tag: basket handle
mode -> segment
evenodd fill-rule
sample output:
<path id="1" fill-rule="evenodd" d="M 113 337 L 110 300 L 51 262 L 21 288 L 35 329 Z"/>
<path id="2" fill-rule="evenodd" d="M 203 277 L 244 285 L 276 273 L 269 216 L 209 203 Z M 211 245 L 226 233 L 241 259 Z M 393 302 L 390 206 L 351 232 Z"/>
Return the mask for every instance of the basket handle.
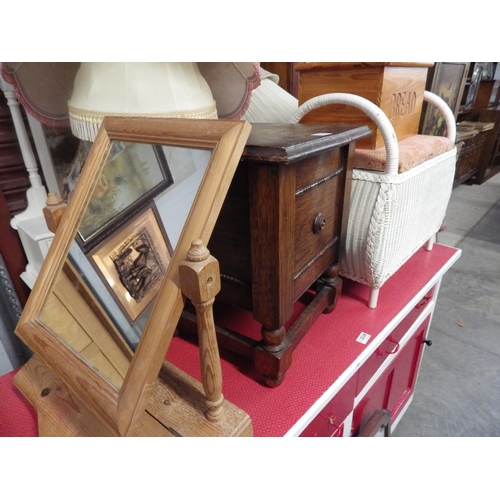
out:
<path id="1" fill-rule="evenodd" d="M 447 131 L 447 138 L 455 143 L 456 137 L 456 123 L 454 115 L 448 104 L 439 96 L 429 91 L 424 91 L 424 100 L 429 103 L 435 106 L 438 110 L 443 116 L 445 120 Z"/>
<path id="2" fill-rule="evenodd" d="M 314 97 L 302 104 L 296 111 L 290 120 L 290 123 L 298 123 L 306 114 L 315 109 L 325 105 L 334 104 L 343 104 L 352 106 L 358 108 L 370 117 L 375 123 L 379 129 L 383 138 L 386 150 L 386 165 L 385 174 L 398 174 L 399 154 L 399 149 L 396 135 L 393 126 L 383 111 L 377 106 L 370 101 L 362 97 L 353 94 L 345 93 L 331 93 Z"/>
<path id="3" fill-rule="evenodd" d="M 341 104 L 350 105 L 359 109 L 369 116 L 375 123 L 379 129 L 383 138 L 386 150 L 386 166 L 385 173 L 390 175 L 398 173 L 399 155 L 399 149 L 396 135 L 391 123 L 383 111 L 377 106 L 370 101 L 357 95 L 346 93 L 331 93 L 321 95 L 310 99 L 301 105 L 296 111 L 290 120 L 290 123 L 297 123 L 309 112 L 322 106 L 332 104 Z M 443 116 L 447 127 L 447 138 L 454 142 L 456 138 L 456 125 L 455 118 L 448 104 L 441 98 L 437 95 L 429 91 L 424 91 L 424 100 L 430 104 L 434 105 Z"/>

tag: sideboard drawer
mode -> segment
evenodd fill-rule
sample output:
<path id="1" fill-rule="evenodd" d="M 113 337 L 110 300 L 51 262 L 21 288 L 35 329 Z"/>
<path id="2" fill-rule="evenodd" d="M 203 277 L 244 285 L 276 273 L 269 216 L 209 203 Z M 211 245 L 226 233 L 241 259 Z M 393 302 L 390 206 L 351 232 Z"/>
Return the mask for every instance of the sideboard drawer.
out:
<path id="1" fill-rule="evenodd" d="M 393 330 L 360 368 L 359 371 L 356 395 L 358 395 L 389 356 L 394 356 L 398 354 L 400 347 L 400 342 L 424 310 L 436 293 L 436 286 L 430 289 L 405 317 Z"/>
<path id="2" fill-rule="evenodd" d="M 381 409 L 390 410 L 392 423 L 396 420 L 410 399 L 414 392 L 423 349 L 423 342 L 426 338 L 430 323 L 430 312 L 423 319 L 406 343 L 394 357 L 394 361 L 389 364 L 355 406 L 352 422 L 352 434 L 356 436 L 366 423 L 375 412 Z"/>
<path id="3" fill-rule="evenodd" d="M 342 425 L 352 411 L 355 393 L 357 375 L 355 374 L 349 380 L 325 406 L 305 429 L 300 435 L 300 437 L 342 437 L 343 433 Z"/>

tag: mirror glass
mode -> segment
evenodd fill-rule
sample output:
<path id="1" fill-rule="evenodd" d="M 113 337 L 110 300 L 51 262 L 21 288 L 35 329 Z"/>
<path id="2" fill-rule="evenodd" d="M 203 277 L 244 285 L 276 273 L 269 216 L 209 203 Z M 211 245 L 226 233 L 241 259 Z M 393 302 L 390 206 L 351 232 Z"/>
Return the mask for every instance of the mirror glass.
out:
<path id="1" fill-rule="evenodd" d="M 162 281 L 211 157 L 211 150 L 113 140 L 108 147 L 90 198 L 85 209 L 64 265 L 42 308 L 39 319 L 45 326 L 118 387 L 122 385 L 135 349 L 143 332 Z"/>

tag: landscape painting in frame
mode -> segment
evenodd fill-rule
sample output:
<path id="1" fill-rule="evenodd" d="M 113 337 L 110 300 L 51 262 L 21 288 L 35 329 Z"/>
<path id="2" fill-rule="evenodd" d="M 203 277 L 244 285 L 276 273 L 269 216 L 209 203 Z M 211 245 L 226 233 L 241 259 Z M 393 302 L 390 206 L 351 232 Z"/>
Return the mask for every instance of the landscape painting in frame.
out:
<path id="1" fill-rule="evenodd" d="M 454 114 L 455 118 L 457 117 L 462 96 L 469 63 L 461 62 L 441 62 L 436 64 L 431 87 L 431 91 L 443 99 L 448 105 Z M 440 136 L 445 135 L 446 127 L 444 118 L 440 112 L 433 106 L 426 106 L 425 120 L 422 129 L 422 134 L 427 135 L 436 135 Z"/>
<path id="2" fill-rule="evenodd" d="M 110 153 L 86 211 L 78 231 L 78 241 L 83 250 L 87 252 L 106 239 L 108 235 L 119 227 L 150 202 L 155 195 L 173 184 L 173 179 L 163 151 L 161 147 L 142 143 L 125 143 L 121 141 L 113 141 Z"/>
<path id="3" fill-rule="evenodd" d="M 96 249 L 92 253 L 92 260 L 110 290 L 116 301 L 132 322 L 136 321 L 158 293 L 164 275 L 170 261 L 172 251 L 167 237 L 159 226 L 155 211 L 151 206 L 132 219 L 123 227 L 112 235 Z"/>

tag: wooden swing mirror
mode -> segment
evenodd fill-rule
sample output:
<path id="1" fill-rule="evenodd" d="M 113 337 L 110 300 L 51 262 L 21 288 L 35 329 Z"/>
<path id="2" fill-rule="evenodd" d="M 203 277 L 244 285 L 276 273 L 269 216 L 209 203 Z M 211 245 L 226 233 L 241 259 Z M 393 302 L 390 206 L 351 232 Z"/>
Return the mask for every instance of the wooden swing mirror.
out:
<path id="1" fill-rule="evenodd" d="M 203 245 L 208 242 L 251 128 L 247 122 L 237 121 L 105 117 L 15 332 L 36 355 L 16 376 L 16 384 L 37 409 L 40 435 L 243 435 L 251 433 L 251 424 L 246 414 L 221 398 L 216 405 L 218 413 L 224 404 L 227 422 L 221 424 L 218 418 L 206 418 L 207 410 L 198 399 L 198 383 L 166 363 L 164 359 L 186 300 L 180 285 L 188 250 L 205 254 L 201 259 L 195 254 L 193 261 L 207 258 Z M 177 423 L 174 405 L 168 405 L 174 414 L 165 414 L 165 406 L 154 399 L 177 398 L 181 406 L 194 397 L 180 412 L 184 415 Z M 186 411 L 195 413 L 190 424 L 197 429 L 185 429 Z M 206 277 L 205 283 L 220 283 L 218 275 Z M 209 270 L 218 273 L 218 267 Z"/>

